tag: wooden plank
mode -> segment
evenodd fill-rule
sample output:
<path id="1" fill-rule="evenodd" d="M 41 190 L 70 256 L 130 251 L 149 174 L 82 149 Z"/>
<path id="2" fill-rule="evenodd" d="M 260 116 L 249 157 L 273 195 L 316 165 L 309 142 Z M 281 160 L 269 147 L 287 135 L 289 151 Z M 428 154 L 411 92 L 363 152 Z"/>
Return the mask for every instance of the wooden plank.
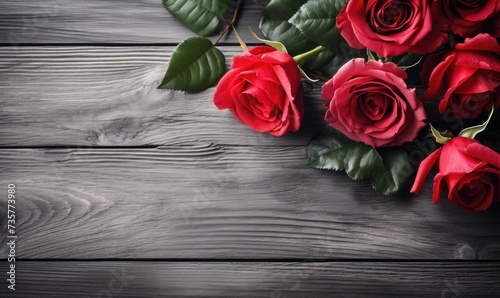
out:
<path id="1" fill-rule="evenodd" d="M 176 19 L 162 6 L 161 0 L 144 0 L 140 1 L 130 0 L 88 0 L 84 1 L 64 0 L 33 1 L 28 0 L 1 0 L 0 5 L 0 44 L 15 46 L 22 44 L 97 44 L 105 44 L 122 43 L 127 44 L 178 43 L 186 38 L 196 35 Z M 245 0 L 242 5 L 237 25 L 238 31 L 247 42 L 255 42 L 249 31 L 249 26 L 257 30 L 261 15 L 262 7 L 252 1 Z M 231 34 L 221 42 L 237 43 L 235 36 Z M 226 19 L 231 20 L 232 15 L 228 15 Z"/>
<path id="2" fill-rule="evenodd" d="M 319 98 L 319 86 L 305 99 L 307 108 L 302 131 L 279 138 L 256 132 L 235 120 L 230 112 L 217 110 L 212 101 L 214 87 L 197 95 L 156 89 L 165 73 L 173 47 L 24 47 L 17 50 L 0 47 L 0 146 L 100 146 L 118 146 L 190 143 L 198 141 L 222 144 L 305 145 L 323 124 L 324 109 Z M 223 47 L 227 57 L 240 54 L 241 47 Z"/>
<path id="3" fill-rule="evenodd" d="M 467 262 L 427 262 L 421 263 L 381 262 L 267 263 L 254 262 L 244 263 L 217 263 L 153 262 L 60 262 L 54 261 L 34 262 L 16 261 L 16 288 L 15 295 L 7 289 L 6 280 L 2 278 L 0 284 L 0 296 L 5 297 L 498 297 L 500 293 L 500 262 L 481 263 Z M 1 262 L 2 272 L 6 271 L 6 262 Z"/>
<path id="4" fill-rule="evenodd" d="M 135 258 L 298 259 L 381 258 L 390 259 L 500 259 L 500 221 L 498 205 L 486 212 L 473 214 L 462 211 L 445 200 L 437 206 L 431 202 L 431 180 L 426 184 L 421 195 L 391 198 L 376 194 L 367 182 L 353 182 L 343 173 L 320 171 L 307 167 L 305 159 L 305 147 L 199 145 L 168 146 L 148 149 L 0 149 L 0 193 L 7 194 L 7 183 L 15 183 L 18 197 L 16 205 L 18 238 L 17 254 L 22 258 Z M 0 238 L 0 259 L 7 256 L 6 237 Z M 6 231 L 6 216 L 0 217 L 0 230 Z M 1 203 L 0 210 L 5 215 L 7 204 Z"/>

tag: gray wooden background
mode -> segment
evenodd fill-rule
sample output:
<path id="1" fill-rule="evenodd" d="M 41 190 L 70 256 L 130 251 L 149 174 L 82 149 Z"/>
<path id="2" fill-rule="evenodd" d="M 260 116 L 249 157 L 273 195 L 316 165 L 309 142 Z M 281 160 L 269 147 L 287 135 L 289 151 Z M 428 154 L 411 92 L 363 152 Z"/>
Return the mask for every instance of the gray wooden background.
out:
<path id="1" fill-rule="evenodd" d="M 157 90 L 175 46 L 193 33 L 186 29 L 163 8 L 160 0 L 47 0 L 1 0 L 0 8 L 0 216 L 0 297 L 279 297 L 498 297 L 500 293 L 500 222 L 498 206 L 479 214 L 466 213 L 445 200 L 439 205 L 431 204 L 431 178 L 421 194 L 388 198 L 374 192 L 368 182 L 352 182 L 343 173 L 320 171 L 308 167 L 305 158 L 306 144 L 324 125 L 318 87 L 307 87 L 305 124 L 299 132 L 279 138 L 257 133 L 236 121 L 229 112 L 217 110 L 212 102 L 213 88 L 198 94 Z M 17 193 L 17 231 L 16 292 L 7 289 L 7 186 L 15 182 Z M 257 29 L 262 8 L 252 1 L 244 1 L 238 27 L 245 40 L 252 42 L 247 26 Z M 221 48 L 228 57 L 242 52 L 231 34 L 222 41 Z"/>

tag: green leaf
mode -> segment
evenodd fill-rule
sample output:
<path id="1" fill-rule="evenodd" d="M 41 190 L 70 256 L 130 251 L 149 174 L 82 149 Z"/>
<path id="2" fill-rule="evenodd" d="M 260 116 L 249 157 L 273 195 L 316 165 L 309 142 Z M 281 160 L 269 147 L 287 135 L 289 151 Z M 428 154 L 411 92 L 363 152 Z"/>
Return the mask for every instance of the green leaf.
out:
<path id="1" fill-rule="evenodd" d="M 264 10 L 259 27 L 264 34 L 269 39 L 279 41 L 285 45 L 291 56 L 296 56 L 309 51 L 315 48 L 320 44 L 310 39 L 289 20 L 300 10 L 303 5 L 307 5 L 308 1 L 306 0 L 291 1 L 287 0 L 272 0 Z M 304 69 L 313 70 L 318 70 L 333 59 L 335 55 L 341 53 L 341 49 L 337 46 L 334 51 L 326 51 L 314 57 L 303 65 Z"/>
<path id="2" fill-rule="evenodd" d="M 315 48 L 317 44 L 308 39 L 299 29 L 289 22 L 289 20 L 307 0 L 299 0 L 295 1 L 283 0 L 272 0 L 263 11 L 263 15 L 259 24 L 259 28 L 269 40 L 278 41 L 284 44 L 289 54 L 294 56 Z"/>
<path id="3" fill-rule="evenodd" d="M 181 0 L 183 1 L 175 0 L 162 0 L 164 7 L 186 26 L 194 32 L 202 36 L 209 36 L 213 34 L 217 28 L 221 19 L 222 19 L 229 6 L 229 0 Z"/>
<path id="4" fill-rule="evenodd" d="M 225 72 L 225 58 L 222 52 L 215 47 L 209 39 L 202 37 L 192 37 L 179 44 L 172 55 L 166 74 L 162 82 L 158 88 L 163 89 L 167 89 L 180 90 L 190 92 L 196 92 L 201 91 L 216 84 Z"/>
<path id="5" fill-rule="evenodd" d="M 383 161 L 383 163 L 377 167 L 371 176 L 371 182 L 374 189 L 379 192 L 385 195 L 394 195 L 399 193 L 415 170 L 414 169 L 409 160 L 409 156 L 403 148 L 393 147 L 378 151 Z"/>
<path id="6" fill-rule="evenodd" d="M 334 170 L 341 170 L 346 172 L 349 177 L 355 180 L 364 180 L 369 178 L 371 174 L 382 162 L 375 149 L 362 143 L 354 142 L 339 132 L 334 130 L 329 130 L 321 133 L 312 139 L 307 148 L 307 154 L 308 164 L 313 167 L 321 169 Z"/>
<path id="7" fill-rule="evenodd" d="M 374 148 L 358 142 L 354 142 L 336 130 L 328 129 L 315 136 L 308 145 L 307 150 L 307 159 L 310 166 L 320 169 L 335 170 L 345 171 L 350 178 L 356 180 L 371 180 L 374 189 L 386 195 L 393 195 L 398 193 L 413 172 L 413 168 L 410 163 L 407 153 L 402 148 L 388 148 L 378 151 Z"/>
<path id="8" fill-rule="evenodd" d="M 335 52 L 338 45 L 343 39 L 336 27 L 336 17 L 344 7 L 347 0 L 310 0 L 301 7 L 289 21 L 292 24 L 297 28 L 309 39 Z"/>
<path id="9" fill-rule="evenodd" d="M 334 59 L 336 55 L 333 52 L 329 51 L 325 51 L 316 55 L 313 59 L 309 60 L 304 64 L 304 68 L 306 68 L 310 70 L 315 70 L 319 69 Z"/>
<path id="10" fill-rule="evenodd" d="M 321 70 L 325 75 L 329 77 L 333 77 L 342 66 L 346 63 L 353 58 L 358 57 L 368 59 L 367 54 L 365 50 L 358 50 L 353 48 L 348 45 L 346 41 L 343 41 L 339 43 L 336 53 L 335 57 L 327 64 L 322 67 Z"/>

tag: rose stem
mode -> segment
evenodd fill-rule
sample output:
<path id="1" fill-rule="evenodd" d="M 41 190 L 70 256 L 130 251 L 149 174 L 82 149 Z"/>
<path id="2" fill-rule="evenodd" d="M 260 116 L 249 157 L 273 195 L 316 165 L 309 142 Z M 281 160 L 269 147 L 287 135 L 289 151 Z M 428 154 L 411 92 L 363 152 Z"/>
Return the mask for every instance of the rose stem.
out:
<path id="1" fill-rule="evenodd" d="M 312 57 L 317 54 L 327 49 L 322 46 L 319 46 L 309 51 L 298 55 L 293 57 L 294 60 L 297 64 L 305 59 Z"/>
<path id="2" fill-rule="evenodd" d="M 214 46 L 216 46 L 225 34 L 233 27 L 236 22 L 239 9 L 241 2 L 241 0 L 238 0 L 231 22 L 228 23 L 225 19 L 223 19 L 226 24 L 226 28 L 222 31 L 218 38 L 214 43 Z"/>

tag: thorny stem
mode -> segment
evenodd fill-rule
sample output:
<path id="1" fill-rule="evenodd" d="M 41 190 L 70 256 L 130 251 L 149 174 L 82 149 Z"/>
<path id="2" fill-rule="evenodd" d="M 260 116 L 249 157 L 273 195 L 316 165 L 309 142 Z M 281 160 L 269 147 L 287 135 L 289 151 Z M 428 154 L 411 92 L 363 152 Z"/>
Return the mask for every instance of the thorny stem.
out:
<path id="1" fill-rule="evenodd" d="M 217 40 L 214 42 L 214 46 L 216 46 L 228 31 L 233 27 L 236 22 L 239 9 L 241 2 L 241 0 L 238 0 L 233 16 L 232 20 L 229 22 L 228 22 L 224 19 L 223 19 L 226 24 L 226 28 L 222 31 Z"/>

